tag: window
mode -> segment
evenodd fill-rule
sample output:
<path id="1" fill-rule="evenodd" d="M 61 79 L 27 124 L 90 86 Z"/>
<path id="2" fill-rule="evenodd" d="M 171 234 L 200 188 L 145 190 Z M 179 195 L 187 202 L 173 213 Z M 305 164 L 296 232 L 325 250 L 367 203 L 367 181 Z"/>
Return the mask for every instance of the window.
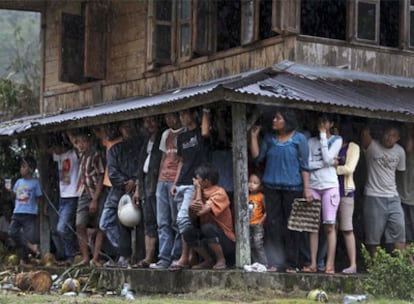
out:
<path id="1" fill-rule="evenodd" d="M 61 22 L 61 28 L 59 74 L 59 80 L 63 82 L 69 82 L 79 84 L 105 78 L 106 46 L 106 23 L 107 7 L 97 2 L 88 2 L 83 5 L 81 15 L 62 13 Z"/>
<path id="2" fill-rule="evenodd" d="M 409 47 L 414 47 L 414 0 L 410 0 L 409 7 L 409 11 L 408 9 L 409 15 L 409 25 L 408 23 L 409 31 Z"/>
<path id="3" fill-rule="evenodd" d="M 260 39 L 266 39 L 281 33 L 290 32 L 298 32 L 300 0 L 209 0 L 148 0 L 148 35 L 147 47 L 148 69 L 153 69 L 164 65 L 168 65 L 186 61 L 198 56 L 202 56 L 252 43 Z"/>
<path id="4" fill-rule="evenodd" d="M 315 36 L 342 40 L 346 40 L 346 29 L 347 23 L 346 16 L 347 8 L 346 4 L 347 0 L 303 0 L 301 6 L 301 33 L 305 35 Z"/>
<path id="5" fill-rule="evenodd" d="M 401 5 L 399 0 L 357 0 L 356 13 L 357 18 L 356 39 L 359 41 L 376 44 L 389 47 L 398 47 L 399 43 L 400 25 L 400 17 Z"/>

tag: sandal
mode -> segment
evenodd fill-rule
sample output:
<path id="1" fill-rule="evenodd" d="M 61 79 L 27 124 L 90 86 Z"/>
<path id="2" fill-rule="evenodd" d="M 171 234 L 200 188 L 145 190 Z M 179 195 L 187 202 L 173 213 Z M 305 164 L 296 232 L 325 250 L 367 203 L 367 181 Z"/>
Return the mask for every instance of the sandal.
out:
<path id="1" fill-rule="evenodd" d="M 189 265 L 185 265 L 175 264 L 177 263 L 173 264 L 175 263 L 171 264 L 168 268 L 168 271 L 175 272 L 179 272 L 185 269 L 189 269 L 190 266 Z"/>
<path id="2" fill-rule="evenodd" d="M 299 269 L 295 268 L 286 268 L 285 271 L 287 273 L 298 273 L 299 271 Z"/>
<path id="3" fill-rule="evenodd" d="M 144 260 L 142 260 L 137 263 L 133 265 L 132 264 L 132 268 L 138 268 L 143 269 L 148 268 L 150 267 L 150 263 L 149 263 Z"/>
<path id="4" fill-rule="evenodd" d="M 318 270 L 314 267 L 310 266 L 304 266 L 303 265 L 302 272 L 307 273 L 316 273 L 317 271 Z"/>
<path id="5" fill-rule="evenodd" d="M 226 263 L 216 263 L 212 268 L 212 269 L 217 270 L 225 270 L 227 268 Z"/>
<path id="6" fill-rule="evenodd" d="M 350 275 L 357 274 L 357 271 L 351 268 L 347 268 L 342 270 L 342 274 L 346 274 Z"/>
<path id="7" fill-rule="evenodd" d="M 335 270 L 331 268 L 326 268 L 325 273 L 326 274 L 330 275 L 335 274 Z"/>
<path id="8" fill-rule="evenodd" d="M 267 268 L 267 272 L 278 272 L 279 271 L 277 267 L 273 266 Z"/>

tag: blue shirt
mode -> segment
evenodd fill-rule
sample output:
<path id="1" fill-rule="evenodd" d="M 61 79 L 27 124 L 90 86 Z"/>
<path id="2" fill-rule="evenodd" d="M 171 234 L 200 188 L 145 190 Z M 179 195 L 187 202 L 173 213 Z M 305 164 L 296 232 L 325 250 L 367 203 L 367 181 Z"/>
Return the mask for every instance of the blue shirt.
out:
<path id="1" fill-rule="evenodd" d="M 15 205 L 13 213 L 36 214 L 38 214 L 38 208 L 36 198 L 41 196 L 42 193 L 38 179 L 27 179 L 19 178 L 13 188 L 13 192 L 16 194 Z"/>
<path id="2" fill-rule="evenodd" d="M 261 161 L 265 159 L 266 163 L 263 178 L 263 183 L 269 188 L 280 190 L 299 191 L 303 191 L 303 182 L 301 173 L 304 171 L 309 171 L 309 149 L 306 137 L 301 132 L 295 132 L 293 136 L 285 142 L 279 142 L 274 134 L 266 134 L 260 145 L 259 155 L 256 159 L 256 161 Z"/>

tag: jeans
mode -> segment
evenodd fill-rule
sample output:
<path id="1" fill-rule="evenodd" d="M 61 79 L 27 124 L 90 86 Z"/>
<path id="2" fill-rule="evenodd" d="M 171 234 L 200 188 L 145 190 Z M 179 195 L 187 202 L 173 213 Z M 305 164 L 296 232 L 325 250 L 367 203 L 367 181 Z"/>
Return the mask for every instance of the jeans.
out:
<path id="1" fill-rule="evenodd" d="M 124 193 L 123 189 L 118 189 L 112 187 L 106 199 L 99 224 L 99 229 L 104 232 L 106 237 L 118 253 L 120 255 L 126 257 L 130 256 L 132 252 L 131 243 L 131 229 L 120 224 L 117 213 L 118 203 L 120 198 Z"/>
<path id="2" fill-rule="evenodd" d="M 178 211 L 177 218 L 177 223 L 179 230 L 180 234 L 183 234 L 187 229 L 191 229 L 193 226 L 189 218 L 188 212 L 190 203 L 191 204 L 194 191 L 194 185 L 182 185 L 176 187 L 176 193 L 173 201 L 177 204 Z"/>
<path id="3" fill-rule="evenodd" d="M 178 212 L 177 204 L 174 201 L 170 191 L 173 182 L 166 182 L 160 181 L 157 185 L 156 197 L 157 205 L 157 220 L 159 244 L 159 259 L 168 263 L 170 263 L 174 260 L 179 258 L 181 254 L 181 240 L 176 221 Z"/>
<path id="4" fill-rule="evenodd" d="M 145 235 L 153 238 L 157 238 L 158 234 L 157 233 L 157 209 L 156 196 L 149 191 L 145 191 L 145 200 L 142 207 L 143 208 L 143 212 L 144 226 Z M 146 186 L 146 190 L 148 190 L 149 189 L 147 179 L 147 175 L 146 177 L 145 175 L 144 180 Z"/>
<path id="5" fill-rule="evenodd" d="M 264 265 L 268 265 L 268 263 L 264 248 L 264 229 L 262 225 L 260 224 L 249 225 L 250 234 L 251 256 L 251 263 L 255 263 L 256 262 L 260 263 Z"/>
<path id="6" fill-rule="evenodd" d="M 28 254 L 30 253 L 26 245 L 30 243 L 34 244 L 35 242 L 36 220 L 37 216 L 36 214 L 21 214 L 17 213 L 12 215 L 11 220 L 8 231 L 9 237 L 14 241 L 19 254 L 19 258 L 22 260 L 26 259 Z"/>
<path id="7" fill-rule="evenodd" d="M 76 255 L 77 249 L 77 237 L 75 231 L 75 223 L 78 197 L 72 197 L 70 198 L 60 198 L 58 211 L 59 217 L 57 225 L 57 231 L 61 238 L 63 242 L 64 252 L 66 259 L 72 259 Z"/>

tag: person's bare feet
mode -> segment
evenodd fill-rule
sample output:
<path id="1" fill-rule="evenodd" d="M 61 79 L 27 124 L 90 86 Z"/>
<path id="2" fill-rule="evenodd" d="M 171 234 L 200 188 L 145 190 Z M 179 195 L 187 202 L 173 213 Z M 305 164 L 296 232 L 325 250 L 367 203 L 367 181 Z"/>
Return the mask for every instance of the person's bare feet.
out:
<path id="1" fill-rule="evenodd" d="M 213 267 L 214 270 L 222 270 L 226 269 L 226 263 L 224 262 L 217 262 Z"/>
<path id="2" fill-rule="evenodd" d="M 191 269 L 211 269 L 213 265 L 212 261 L 204 261 L 191 267 Z"/>

